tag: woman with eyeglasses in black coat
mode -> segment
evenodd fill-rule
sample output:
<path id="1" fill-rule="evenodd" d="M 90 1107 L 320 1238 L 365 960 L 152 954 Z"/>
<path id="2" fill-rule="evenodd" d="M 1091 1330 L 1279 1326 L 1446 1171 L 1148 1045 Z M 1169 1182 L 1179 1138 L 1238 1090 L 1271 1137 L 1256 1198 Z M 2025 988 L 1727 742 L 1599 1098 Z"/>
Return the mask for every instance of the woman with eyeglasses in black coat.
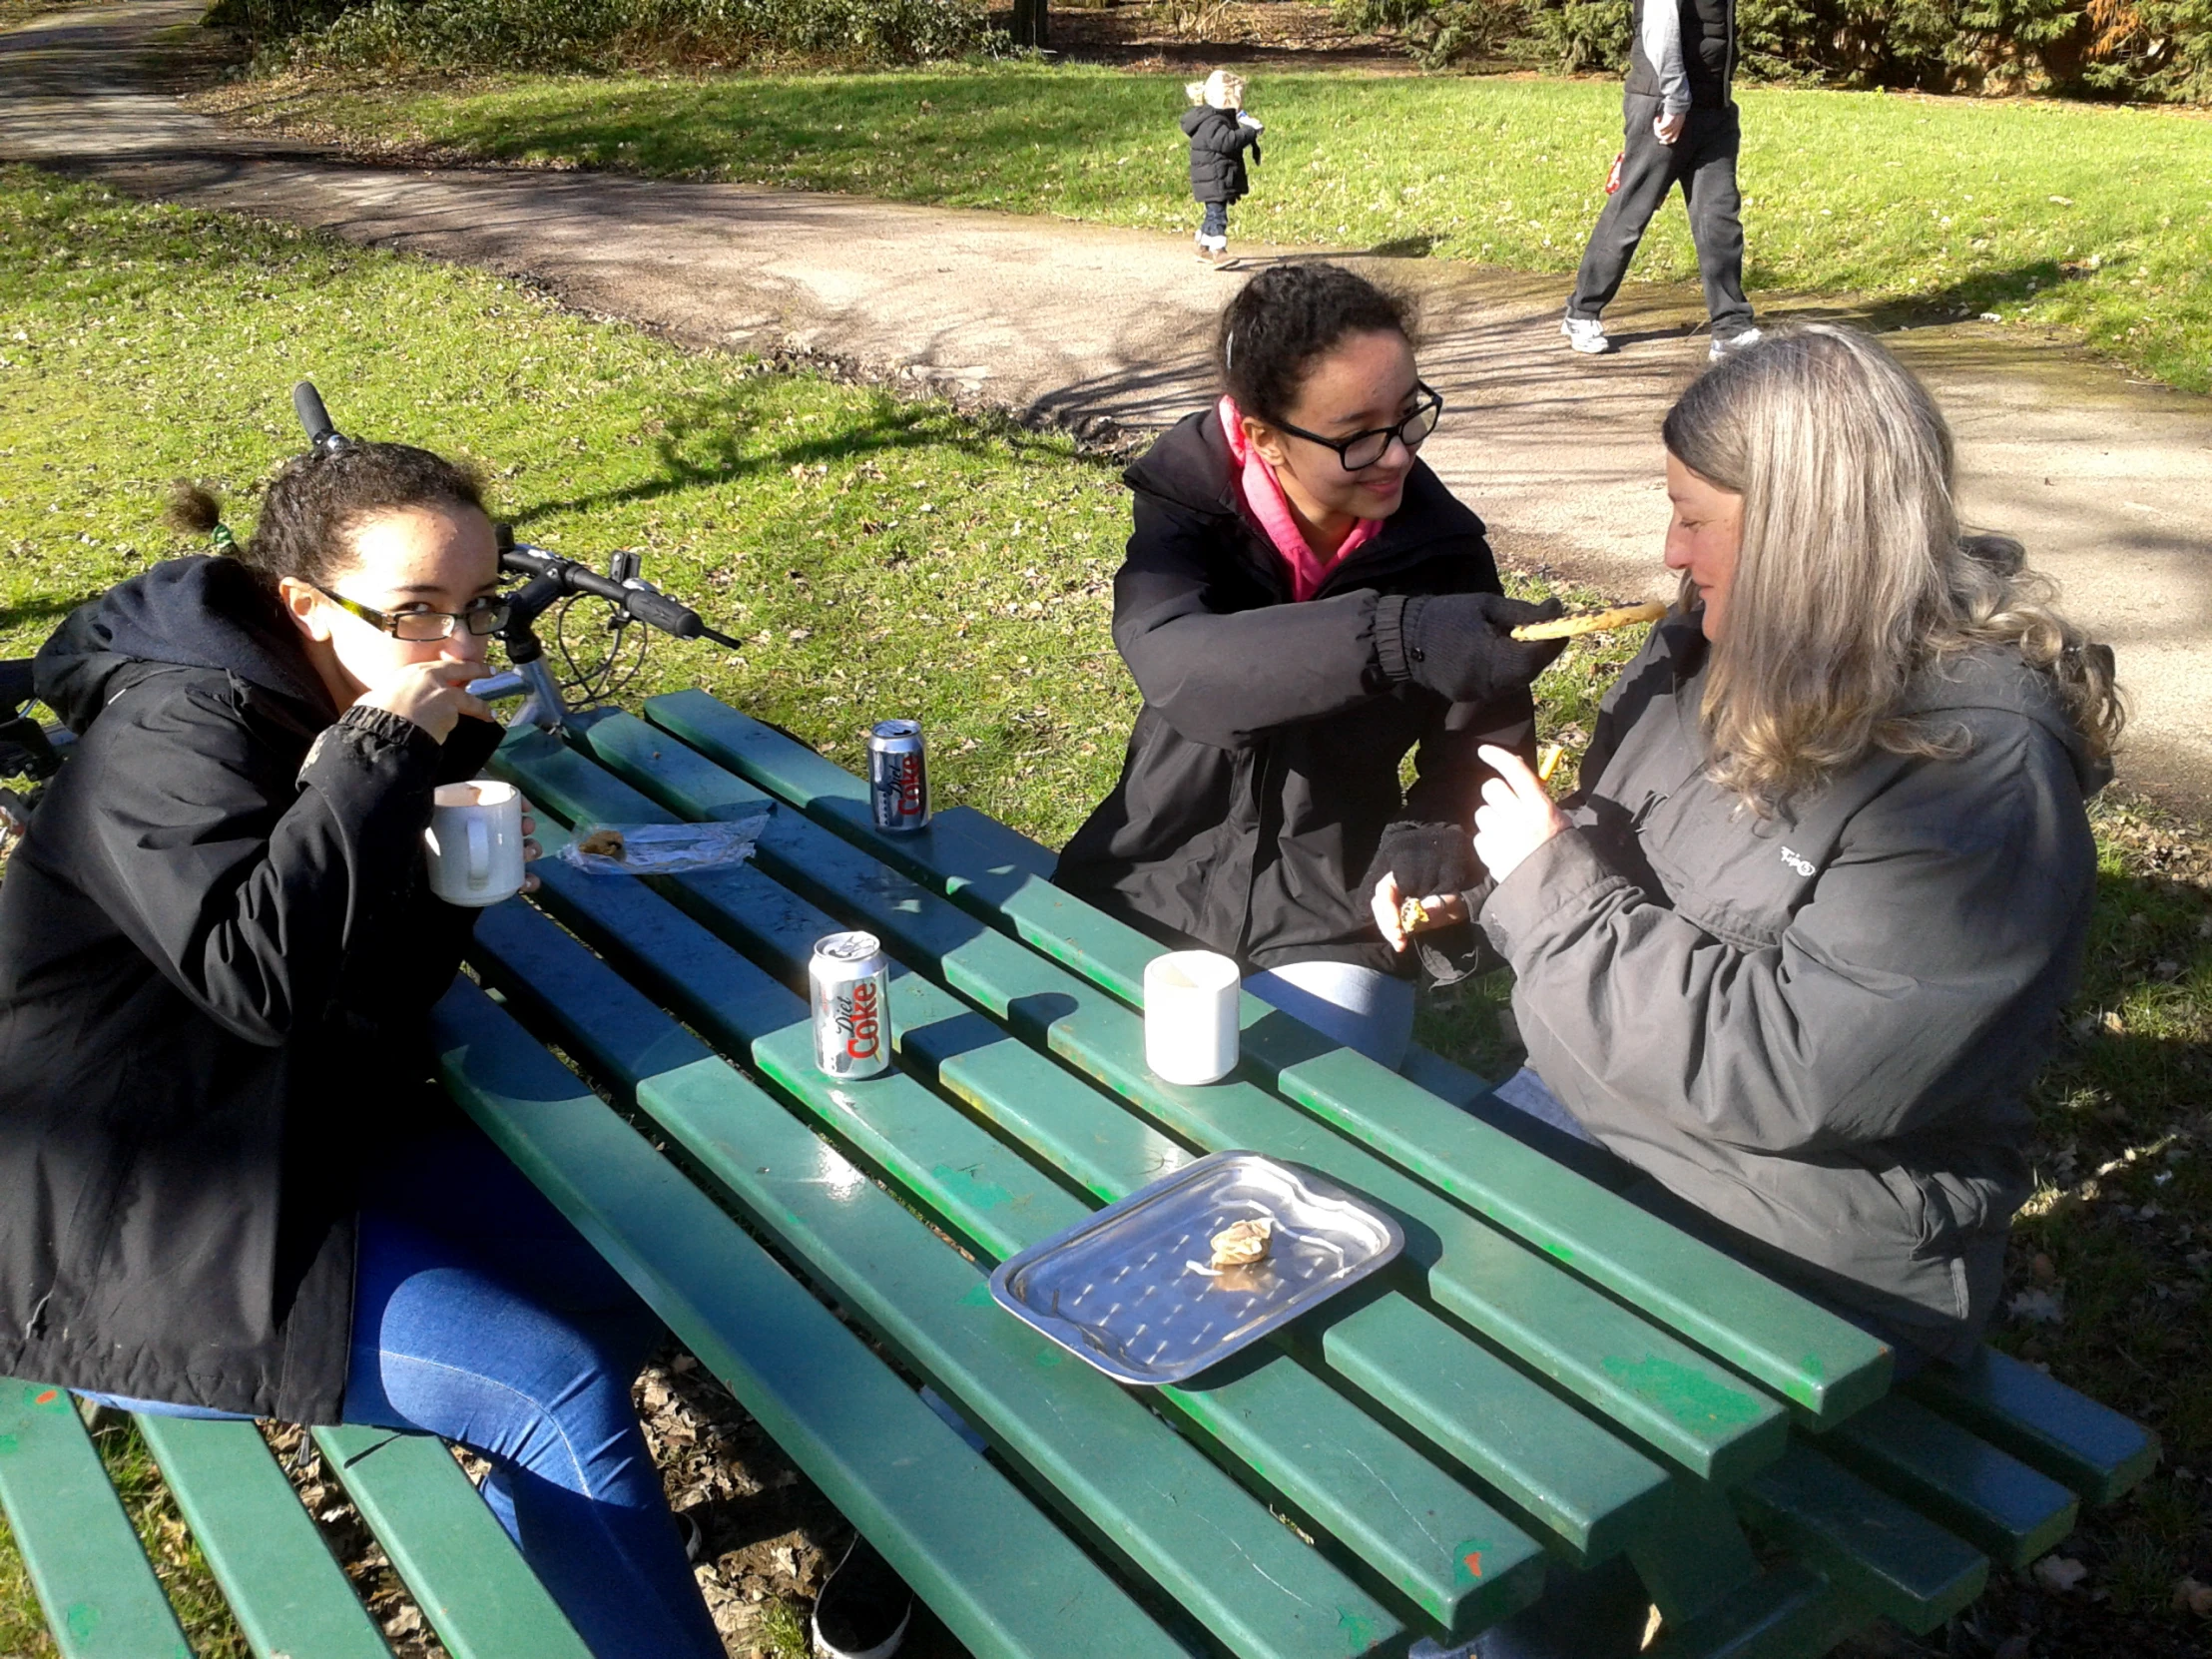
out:
<path id="1" fill-rule="evenodd" d="M 1476 883 L 1467 834 L 1488 769 L 1475 754 L 1486 743 L 1533 752 L 1532 680 L 1561 647 L 1510 640 L 1510 628 L 1557 612 L 1505 598 L 1481 523 L 1416 456 L 1441 411 L 1441 399 L 1417 377 L 1408 303 L 1335 265 L 1273 267 L 1253 278 L 1223 311 L 1215 348 L 1222 398 L 1169 430 L 1124 476 L 1134 494 L 1134 528 L 1115 587 L 1114 640 L 1144 696 L 1118 785 L 1063 849 L 1055 880 L 1169 944 L 1216 949 L 1244 965 L 1249 989 L 1387 1065 L 1400 1063 L 1411 1035 L 1414 966 L 1382 941 L 1367 899 L 1384 870 L 1408 893 L 1437 893 Z M 1423 957 L 1440 978 L 1466 971 L 1477 947 L 1470 928 L 1423 935 Z M 1400 762 L 1412 754 L 1416 779 L 1401 789 Z"/>

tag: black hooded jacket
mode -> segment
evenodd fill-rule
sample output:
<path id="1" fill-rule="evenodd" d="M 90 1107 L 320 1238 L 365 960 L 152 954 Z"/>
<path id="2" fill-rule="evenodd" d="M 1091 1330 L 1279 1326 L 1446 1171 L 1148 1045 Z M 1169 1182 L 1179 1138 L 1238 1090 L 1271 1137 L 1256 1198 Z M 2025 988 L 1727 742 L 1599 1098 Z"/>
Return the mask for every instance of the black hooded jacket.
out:
<path id="1" fill-rule="evenodd" d="M 1249 146 L 1256 162 L 1261 158 L 1258 132 L 1238 121 L 1238 112 L 1199 105 L 1185 111 L 1178 123 L 1190 141 L 1190 178 L 1194 199 L 1201 204 L 1234 203 L 1249 193 L 1249 178 L 1242 151 Z"/>
<path id="2" fill-rule="evenodd" d="M 1400 817 L 1468 826 L 1489 769 L 1475 758 L 1481 743 L 1530 752 L 1535 714 L 1526 689 L 1489 705 L 1454 704 L 1406 681 L 1398 623 L 1409 595 L 1502 591 L 1480 520 L 1416 462 L 1400 506 L 1378 536 L 1332 569 L 1315 598 L 1295 604 L 1279 553 L 1239 509 L 1227 439 L 1213 410 L 1183 419 L 1124 475 L 1135 494 L 1133 534 L 1115 585 L 1114 640 L 1144 697 L 1117 787 L 1065 846 L 1054 880 L 1167 942 L 1195 942 L 1262 969 L 1300 960 L 1339 960 L 1405 975 L 1415 959 L 1393 953 L 1374 925 L 1363 880 L 1384 827 Z M 1417 782 L 1401 792 L 1399 764 L 1416 747 Z M 1454 940 L 1425 935 L 1447 955 Z M 1470 929 L 1445 930 L 1471 946 Z"/>
<path id="3" fill-rule="evenodd" d="M 424 1110 L 428 1008 L 450 981 L 474 917 L 427 894 L 420 847 L 434 785 L 475 775 L 498 740 L 497 728 L 465 719 L 443 747 L 410 721 L 378 710 L 337 711 L 274 601 L 234 560 L 190 557 L 165 563 L 72 613 L 37 658 L 38 695 L 81 736 L 0 881 L 0 1374 L 300 1421 L 335 1421 L 345 1382 L 353 1282 L 354 1170 Z"/>

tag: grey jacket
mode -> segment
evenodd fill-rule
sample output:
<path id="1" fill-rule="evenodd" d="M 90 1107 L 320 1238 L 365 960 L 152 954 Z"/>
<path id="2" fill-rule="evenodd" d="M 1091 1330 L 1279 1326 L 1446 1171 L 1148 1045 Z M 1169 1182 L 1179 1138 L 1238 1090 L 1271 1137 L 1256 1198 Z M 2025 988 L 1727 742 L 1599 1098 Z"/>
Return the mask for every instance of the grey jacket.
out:
<path id="1" fill-rule="evenodd" d="M 1534 1070 L 1595 1137 L 1732 1231 L 1743 1250 L 1926 1350 L 1962 1359 L 1994 1308 L 2009 1217 L 2029 1191 L 2027 1090 L 2076 983 L 2094 891 L 2095 855 L 2083 804 L 2109 774 L 2089 760 L 2047 681 L 2007 652 L 1979 652 L 1927 677 L 1914 707 L 1971 735 L 1971 753 L 1949 762 L 1877 755 L 1777 819 L 1762 822 L 1708 782 L 1698 716 L 1706 654 L 1696 615 L 1663 622 L 1609 694 L 1570 814 L 1578 828 L 1551 840 L 1487 895 L 1480 922 L 1516 974 L 1513 1005 Z"/>

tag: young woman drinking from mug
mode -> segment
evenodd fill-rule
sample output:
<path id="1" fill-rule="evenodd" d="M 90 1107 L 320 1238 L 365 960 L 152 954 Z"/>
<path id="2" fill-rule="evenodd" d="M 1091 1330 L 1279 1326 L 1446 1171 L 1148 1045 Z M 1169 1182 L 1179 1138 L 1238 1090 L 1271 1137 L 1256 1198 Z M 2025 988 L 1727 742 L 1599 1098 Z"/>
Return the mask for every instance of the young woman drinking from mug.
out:
<path id="1" fill-rule="evenodd" d="M 452 980 L 475 915 L 427 893 L 422 836 L 436 785 L 476 775 L 500 735 L 466 685 L 484 672 L 486 638 L 504 620 L 494 530 L 470 476 L 419 448 L 362 442 L 292 460 L 270 487 L 256 532 L 233 556 L 172 559 L 74 612 L 37 658 L 38 693 L 81 737 L 0 881 L 0 1373 L 53 1382 L 130 1409 L 420 1428 L 475 1447 L 494 1463 L 483 1495 L 592 1650 L 603 1658 L 721 1655 L 630 1402 L 630 1383 L 659 1326 L 603 1261 L 431 1084 L 427 1013 Z"/>
<path id="2" fill-rule="evenodd" d="M 1561 647 L 1511 641 L 1508 629 L 1557 612 L 1504 598 L 1480 522 L 1416 457 L 1443 404 L 1418 377 L 1406 303 L 1339 267 L 1307 263 L 1263 271 L 1225 308 L 1215 344 L 1222 397 L 1165 433 L 1124 476 L 1134 495 L 1134 529 L 1115 586 L 1114 640 L 1144 696 L 1118 785 L 1064 848 L 1054 880 L 1167 942 L 1215 949 L 1253 970 L 1247 988 L 1393 1067 L 1407 1048 L 1414 1010 L 1410 968 L 1377 935 L 1366 904 L 1379 873 L 1392 869 L 1416 892 L 1473 880 L 1467 833 L 1479 787 L 1492 774 L 1478 747 L 1530 753 L 1534 718 L 1528 684 Z M 1472 956 L 1472 933 L 1462 928 L 1432 962 Z M 1402 791 L 1398 767 L 1410 751 L 1418 778 Z"/>

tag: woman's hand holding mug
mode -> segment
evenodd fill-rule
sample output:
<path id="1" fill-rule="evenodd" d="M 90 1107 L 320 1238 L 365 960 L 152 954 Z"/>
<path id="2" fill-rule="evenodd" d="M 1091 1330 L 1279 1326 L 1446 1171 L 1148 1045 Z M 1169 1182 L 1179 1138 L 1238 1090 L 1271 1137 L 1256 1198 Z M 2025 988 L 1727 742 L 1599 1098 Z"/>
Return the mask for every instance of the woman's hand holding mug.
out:
<path id="1" fill-rule="evenodd" d="M 1530 855 L 1571 825 L 1553 803 L 1544 785 L 1517 755 L 1497 746 L 1482 746 L 1477 756 L 1498 775 L 1484 784 L 1475 818 L 1474 851 L 1493 879 L 1502 882 Z"/>

